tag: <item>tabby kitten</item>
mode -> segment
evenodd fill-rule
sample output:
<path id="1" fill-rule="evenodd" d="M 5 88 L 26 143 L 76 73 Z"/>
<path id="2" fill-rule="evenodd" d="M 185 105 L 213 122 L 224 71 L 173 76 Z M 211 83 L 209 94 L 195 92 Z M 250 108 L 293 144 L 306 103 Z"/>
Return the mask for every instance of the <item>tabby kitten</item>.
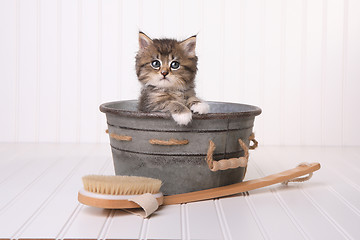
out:
<path id="1" fill-rule="evenodd" d="M 196 97 L 194 80 L 197 72 L 197 62 L 198 58 L 195 54 L 196 36 L 193 36 L 181 42 L 171 39 L 151 39 L 140 31 L 139 36 L 139 50 L 136 56 L 136 71 L 138 78 L 142 85 L 141 93 L 138 107 L 139 111 L 148 112 L 158 111 L 171 113 L 174 120 L 180 125 L 187 125 L 192 119 L 192 112 L 202 114 L 208 113 L 209 109 L 209 105 Z"/>

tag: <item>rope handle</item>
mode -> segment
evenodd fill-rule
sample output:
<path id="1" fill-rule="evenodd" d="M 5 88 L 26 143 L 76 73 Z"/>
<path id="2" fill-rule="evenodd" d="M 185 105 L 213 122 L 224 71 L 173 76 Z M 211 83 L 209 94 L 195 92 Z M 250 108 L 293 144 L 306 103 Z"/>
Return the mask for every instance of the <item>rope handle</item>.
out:
<path id="1" fill-rule="evenodd" d="M 186 139 L 182 140 L 175 139 L 165 140 L 154 139 L 150 139 L 149 142 L 150 144 L 157 145 L 171 146 L 182 145 L 187 145 L 189 142 L 190 141 Z"/>
<path id="2" fill-rule="evenodd" d="M 237 158 L 223 159 L 216 161 L 213 160 L 213 154 L 216 147 L 213 141 L 209 140 L 209 146 L 206 158 L 206 161 L 211 171 L 225 170 L 230 169 L 241 167 L 245 167 L 247 166 L 249 154 L 248 149 L 244 142 L 239 138 L 238 140 L 239 144 L 244 151 L 245 152 L 244 156 Z"/>
<path id="3" fill-rule="evenodd" d="M 309 172 L 307 176 L 294 178 L 287 180 L 281 183 L 284 185 L 288 185 L 289 182 L 303 182 L 307 181 L 311 179 L 313 175 L 313 172 Z M 300 163 L 297 167 L 308 167 L 312 164 L 310 164 L 306 162 L 302 162 L 304 163 Z"/>
<path id="4" fill-rule="evenodd" d="M 253 132 L 249 137 L 249 139 L 253 144 L 249 146 L 249 149 L 252 150 L 256 149 L 258 146 L 258 142 L 255 138 L 255 134 Z"/>

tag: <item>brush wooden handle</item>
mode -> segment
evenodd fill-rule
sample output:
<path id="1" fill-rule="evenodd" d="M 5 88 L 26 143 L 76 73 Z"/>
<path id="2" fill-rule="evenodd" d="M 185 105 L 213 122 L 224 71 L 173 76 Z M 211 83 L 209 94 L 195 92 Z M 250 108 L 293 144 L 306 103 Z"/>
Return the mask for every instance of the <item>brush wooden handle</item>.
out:
<path id="1" fill-rule="evenodd" d="M 83 204 L 94 207 L 102 208 L 107 209 L 125 209 L 140 208 L 142 207 L 138 204 L 132 201 L 126 200 L 121 200 L 107 199 L 92 197 L 86 195 L 79 191 L 78 194 L 78 201 Z M 156 198 L 158 205 L 162 205 L 163 203 L 163 196 Z"/>
<path id="2" fill-rule="evenodd" d="M 232 195 L 272 185 L 277 183 L 281 183 L 304 175 L 311 173 L 320 169 L 320 163 L 311 163 L 311 164 L 299 166 L 295 168 L 261 178 L 247 181 L 243 182 L 215 188 L 204 190 L 181 194 L 178 194 L 164 197 L 164 201 L 163 205 L 169 205 L 185 203 L 211 199 L 226 196 Z"/>

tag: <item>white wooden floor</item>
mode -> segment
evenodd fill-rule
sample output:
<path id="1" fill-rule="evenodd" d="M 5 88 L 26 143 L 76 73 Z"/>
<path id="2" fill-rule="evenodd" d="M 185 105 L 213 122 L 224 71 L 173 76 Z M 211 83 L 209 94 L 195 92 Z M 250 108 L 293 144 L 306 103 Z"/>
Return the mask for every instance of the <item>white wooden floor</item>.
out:
<path id="1" fill-rule="evenodd" d="M 322 167 L 309 182 L 287 186 L 279 185 L 249 192 L 244 195 L 188 204 L 163 207 L 149 218 L 144 220 L 136 216 L 120 210 L 103 210 L 85 206 L 77 203 L 77 191 L 82 186 L 81 177 L 86 174 L 93 173 L 113 174 L 113 169 L 110 148 L 107 144 L 0 144 L 0 239 L 176 239 L 356 239 L 360 239 L 360 147 L 349 148 L 331 147 L 326 148 L 316 147 L 261 147 L 251 152 L 249 166 L 246 179 L 256 178 L 291 168 L 302 162 L 320 162 Z"/>

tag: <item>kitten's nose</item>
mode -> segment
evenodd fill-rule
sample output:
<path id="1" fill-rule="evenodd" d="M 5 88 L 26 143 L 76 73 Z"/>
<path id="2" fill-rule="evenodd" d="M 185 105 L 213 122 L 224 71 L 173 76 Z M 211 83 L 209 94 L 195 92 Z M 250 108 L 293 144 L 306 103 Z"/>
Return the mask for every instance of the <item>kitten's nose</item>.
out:
<path id="1" fill-rule="evenodd" d="M 167 71 L 161 71 L 161 73 L 164 77 L 168 75 L 169 72 Z"/>

